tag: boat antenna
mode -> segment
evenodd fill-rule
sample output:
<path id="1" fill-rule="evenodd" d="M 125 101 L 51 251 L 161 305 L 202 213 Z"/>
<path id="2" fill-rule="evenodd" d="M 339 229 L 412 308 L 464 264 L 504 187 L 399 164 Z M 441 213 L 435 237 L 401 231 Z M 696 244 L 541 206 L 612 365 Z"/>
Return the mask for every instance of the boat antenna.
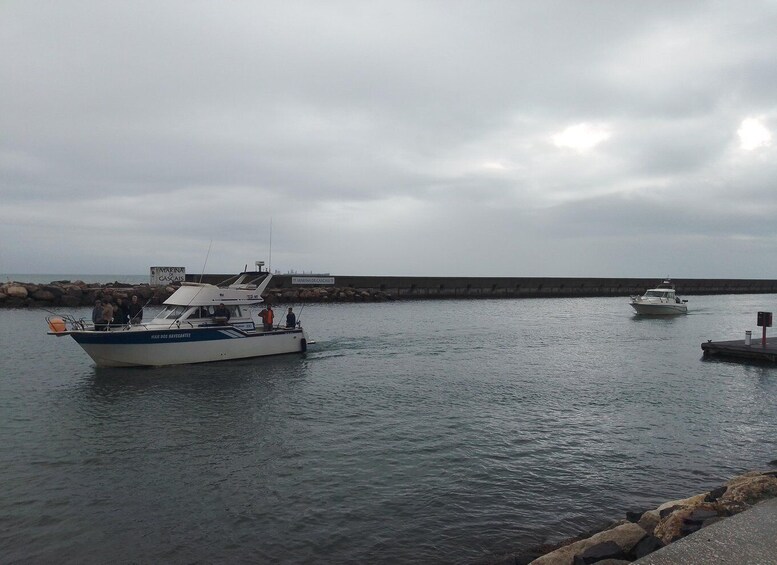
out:
<path id="1" fill-rule="evenodd" d="M 211 238 L 208 249 L 201 273 L 199 281 L 201 283 L 204 275 L 204 271 L 206 267 L 210 252 L 212 244 L 212 240 Z"/>
<path id="2" fill-rule="evenodd" d="M 271 269 L 272 261 L 272 215 L 270 218 L 270 224 L 269 245 L 268 270 L 268 272 L 272 272 L 272 267 Z"/>

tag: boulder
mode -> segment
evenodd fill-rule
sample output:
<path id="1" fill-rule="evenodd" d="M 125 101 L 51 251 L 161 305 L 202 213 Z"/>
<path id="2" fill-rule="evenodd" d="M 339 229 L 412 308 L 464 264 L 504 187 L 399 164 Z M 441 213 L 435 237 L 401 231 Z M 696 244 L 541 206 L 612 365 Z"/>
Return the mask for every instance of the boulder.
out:
<path id="1" fill-rule="evenodd" d="M 144 302 L 153 296 L 153 292 L 149 286 L 142 286 L 140 287 L 136 287 L 132 293 L 138 295 L 140 302 Z"/>
<path id="2" fill-rule="evenodd" d="M 605 559 L 620 559 L 625 557 L 625 553 L 619 545 L 613 541 L 606 541 L 589 547 L 584 551 L 573 558 L 573 565 L 589 565 Z"/>
<path id="3" fill-rule="evenodd" d="M 648 534 L 653 534 L 655 528 L 660 520 L 660 516 L 658 511 L 654 510 L 644 512 L 640 518 L 636 523 L 643 528 Z"/>
<path id="4" fill-rule="evenodd" d="M 643 515 L 644 514 L 644 510 L 638 510 L 634 511 L 627 511 L 626 514 L 626 519 L 630 522 L 632 522 L 637 523 Z"/>
<path id="5" fill-rule="evenodd" d="M 40 287 L 40 291 L 41 290 L 49 292 L 57 298 L 64 294 L 64 288 L 60 285 L 44 285 Z"/>
<path id="6" fill-rule="evenodd" d="M 686 506 L 680 505 L 675 505 L 670 506 L 661 508 L 659 512 L 659 518 L 662 519 L 685 507 Z"/>
<path id="7" fill-rule="evenodd" d="M 742 511 L 759 502 L 777 496 L 777 478 L 770 473 L 765 473 L 754 471 L 735 477 L 726 483 L 727 490 L 717 501 L 720 507 L 732 514 Z"/>
<path id="8" fill-rule="evenodd" d="M 666 502 L 661 505 L 656 509 L 659 513 L 674 506 L 681 507 L 694 506 L 704 501 L 704 500 L 708 493 L 701 493 L 688 498 L 675 500 Z"/>
<path id="9" fill-rule="evenodd" d="M 628 556 L 630 560 L 636 560 L 641 558 L 664 546 L 664 544 L 656 537 L 651 534 L 649 534 L 642 539 L 631 551 Z"/>
<path id="10" fill-rule="evenodd" d="M 689 506 L 681 507 L 670 514 L 661 518 L 653 533 L 663 544 L 668 544 L 689 534 L 700 529 L 704 520 L 719 515 L 716 503 L 710 503 L 700 502 L 693 506 Z"/>
<path id="11" fill-rule="evenodd" d="M 68 285 L 63 288 L 64 292 L 61 298 L 63 304 L 66 302 L 70 303 L 74 301 L 78 304 L 80 304 L 84 296 L 83 290 L 79 286 L 75 285 Z"/>
<path id="12" fill-rule="evenodd" d="M 27 298 L 28 294 L 28 290 L 24 286 L 13 284 L 5 287 L 4 294 L 12 298 L 23 299 Z"/>
<path id="13" fill-rule="evenodd" d="M 626 523 L 596 534 L 589 538 L 572 543 L 540 557 L 532 562 L 532 565 L 572 565 L 576 556 L 583 554 L 588 548 L 607 542 L 614 542 L 624 554 L 629 552 L 648 534 L 641 527 L 633 523 Z"/>
<path id="14" fill-rule="evenodd" d="M 713 502 L 719 499 L 727 490 L 727 486 L 724 485 L 715 489 L 714 489 L 707 494 L 704 499 L 704 502 Z"/>
<path id="15" fill-rule="evenodd" d="M 56 297 L 53 293 L 47 290 L 42 289 L 38 289 L 31 294 L 31 297 L 39 301 L 47 302 L 51 302 L 55 301 Z"/>
<path id="16" fill-rule="evenodd" d="M 61 297 L 60 302 L 61 306 L 72 307 L 76 307 L 81 305 L 81 300 L 79 297 L 70 295 L 69 294 Z"/>

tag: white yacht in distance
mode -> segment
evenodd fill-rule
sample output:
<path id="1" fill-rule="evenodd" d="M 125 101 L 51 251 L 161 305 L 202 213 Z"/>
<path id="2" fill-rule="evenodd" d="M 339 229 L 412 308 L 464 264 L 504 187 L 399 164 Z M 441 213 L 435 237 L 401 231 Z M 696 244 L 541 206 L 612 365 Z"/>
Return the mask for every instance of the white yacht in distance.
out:
<path id="1" fill-rule="evenodd" d="M 307 343 L 305 332 L 299 324 L 292 328 L 278 327 L 265 331 L 260 322 L 255 323 L 250 309 L 262 302 L 261 295 L 271 280 L 272 273 L 260 271 L 254 272 L 246 271 L 220 285 L 184 282 L 164 303 L 165 308 L 150 321 L 135 325 L 128 324 L 101 331 L 95 329 L 93 323 L 67 316 L 48 317 L 49 334 L 59 336 L 70 335 L 99 366 L 158 366 L 207 362 L 301 352 L 306 351 Z M 226 317 L 216 317 L 215 308 L 223 303 L 230 315 Z"/>
<path id="2" fill-rule="evenodd" d="M 638 314 L 645 315 L 674 315 L 687 313 L 687 300 L 681 300 L 677 295 L 673 284 L 669 280 L 665 280 L 655 288 L 649 289 L 641 296 L 632 296 L 630 304 Z"/>

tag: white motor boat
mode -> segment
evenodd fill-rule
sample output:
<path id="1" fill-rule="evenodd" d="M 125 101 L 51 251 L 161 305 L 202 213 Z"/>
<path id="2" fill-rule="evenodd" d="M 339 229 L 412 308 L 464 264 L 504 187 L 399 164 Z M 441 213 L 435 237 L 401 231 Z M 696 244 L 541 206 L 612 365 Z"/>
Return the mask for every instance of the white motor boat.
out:
<path id="1" fill-rule="evenodd" d="M 164 308 L 150 322 L 134 325 L 130 324 L 99 330 L 90 322 L 68 316 L 48 317 L 49 334 L 72 337 L 99 366 L 113 367 L 126 366 L 161 366 L 247 358 L 307 351 L 307 338 L 299 323 L 294 328 L 278 327 L 265 331 L 260 320 L 254 321 L 251 309 L 263 301 L 261 295 L 273 277 L 269 272 L 245 272 L 233 278 L 232 284 L 218 285 L 184 282 L 164 303 Z M 230 315 L 217 318 L 215 310 L 220 303 L 225 306 Z"/>
<path id="2" fill-rule="evenodd" d="M 639 315 L 674 315 L 687 313 L 687 300 L 682 300 L 676 295 L 676 291 L 673 284 L 669 280 L 665 280 L 655 288 L 649 289 L 641 296 L 632 296 L 630 304 Z"/>

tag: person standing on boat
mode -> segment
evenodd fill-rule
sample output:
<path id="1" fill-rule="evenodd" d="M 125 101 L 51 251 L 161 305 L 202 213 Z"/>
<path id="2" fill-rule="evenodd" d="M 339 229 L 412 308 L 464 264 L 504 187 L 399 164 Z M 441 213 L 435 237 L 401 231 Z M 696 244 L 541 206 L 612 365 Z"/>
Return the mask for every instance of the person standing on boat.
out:
<path id="1" fill-rule="evenodd" d="M 143 306 L 139 303 L 137 295 L 133 295 L 130 303 L 128 306 L 128 310 L 129 320 L 131 324 L 139 324 L 142 322 L 143 312 Z"/>
<path id="2" fill-rule="evenodd" d="M 289 328 L 294 328 L 296 325 L 296 316 L 293 312 L 293 311 L 292 307 L 289 307 L 288 310 L 286 317 L 286 327 Z"/>
<path id="3" fill-rule="evenodd" d="M 223 303 L 220 303 L 214 310 L 213 318 L 224 318 L 228 322 L 230 318 L 230 313 Z"/>
<path id="4" fill-rule="evenodd" d="M 103 311 L 102 318 L 103 316 L 104 325 L 103 329 L 107 329 L 113 321 L 114 317 L 114 310 L 113 306 L 109 300 L 106 300 L 103 304 Z"/>
<path id="5" fill-rule="evenodd" d="M 262 320 L 263 326 L 264 331 L 270 331 L 273 329 L 274 315 L 271 305 L 268 304 L 264 309 L 260 311 L 259 315 Z"/>
<path id="6" fill-rule="evenodd" d="M 114 307 L 115 311 L 114 316 L 114 324 L 123 326 L 127 325 L 129 321 L 129 315 L 128 308 L 121 297 L 117 297 L 115 306 Z"/>
<path id="7" fill-rule="evenodd" d="M 92 321 L 94 325 L 94 329 L 97 331 L 105 330 L 105 321 L 103 315 L 103 306 L 101 300 L 96 300 L 95 305 L 92 312 Z"/>

